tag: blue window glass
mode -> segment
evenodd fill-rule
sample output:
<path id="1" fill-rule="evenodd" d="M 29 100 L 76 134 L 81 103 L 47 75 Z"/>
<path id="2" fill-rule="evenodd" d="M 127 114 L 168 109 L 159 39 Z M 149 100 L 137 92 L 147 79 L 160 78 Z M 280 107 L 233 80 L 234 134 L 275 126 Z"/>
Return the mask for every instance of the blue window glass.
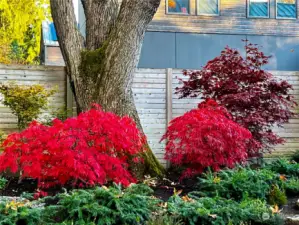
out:
<path id="1" fill-rule="evenodd" d="M 199 15 L 219 15 L 219 0 L 197 0 L 197 11 Z"/>
<path id="2" fill-rule="evenodd" d="M 166 0 L 167 4 L 167 12 L 170 13 L 188 14 L 189 14 L 189 0 Z"/>
<path id="3" fill-rule="evenodd" d="M 269 16 L 269 0 L 248 0 L 249 4 L 248 9 L 248 15 L 249 17 L 253 17 L 268 18 Z"/>
<path id="4" fill-rule="evenodd" d="M 296 9 L 296 0 L 277 0 L 276 2 L 277 18 L 296 18 L 297 14 Z"/>
<path id="5" fill-rule="evenodd" d="M 56 32 L 55 28 L 54 23 L 50 23 L 49 25 L 50 31 L 51 41 L 57 41 L 57 39 L 58 41 Z"/>

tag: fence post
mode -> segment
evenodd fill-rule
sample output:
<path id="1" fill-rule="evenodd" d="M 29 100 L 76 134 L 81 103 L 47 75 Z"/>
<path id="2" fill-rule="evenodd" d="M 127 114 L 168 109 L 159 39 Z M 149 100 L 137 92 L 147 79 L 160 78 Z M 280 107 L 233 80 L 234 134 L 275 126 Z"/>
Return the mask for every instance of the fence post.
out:
<path id="1" fill-rule="evenodd" d="M 171 68 L 167 68 L 166 71 L 166 117 L 167 127 L 172 118 L 172 97 L 173 93 L 172 78 L 172 70 Z"/>
<path id="2" fill-rule="evenodd" d="M 70 83 L 69 77 L 66 73 L 66 108 L 68 111 L 68 117 L 74 116 L 73 115 L 73 95 Z"/>
<path id="3" fill-rule="evenodd" d="M 172 101 L 173 93 L 173 84 L 172 80 L 173 76 L 173 72 L 172 68 L 167 68 L 166 71 L 166 130 L 169 124 L 172 119 L 173 115 L 172 114 L 172 105 L 173 99 Z M 167 168 L 171 167 L 170 166 L 170 162 L 168 160 L 166 164 Z"/>

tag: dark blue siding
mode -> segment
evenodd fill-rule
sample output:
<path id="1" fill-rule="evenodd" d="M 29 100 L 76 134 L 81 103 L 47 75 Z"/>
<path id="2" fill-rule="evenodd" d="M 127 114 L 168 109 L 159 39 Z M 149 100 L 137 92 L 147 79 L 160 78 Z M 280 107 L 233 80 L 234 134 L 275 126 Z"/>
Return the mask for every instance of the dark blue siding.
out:
<path id="1" fill-rule="evenodd" d="M 243 51 L 244 44 L 241 40 L 246 38 L 246 36 L 230 35 L 224 35 L 202 34 L 198 34 L 176 33 L 176 68 L 184 68 L 197 69 L 206 64 L 210 60 L 214 58 L 220 54 L 224 47 L 229 46 L 237 49 Z"/>
<path id="2" fill-rule="evenodd" d="M 283 37 L 267 36 L 233 35 L 203 34 L 182 33 L 160 32 L 147 32 L 144 41 L 139 66 L 139 68 L 167 68 L 190 69 L 199 69 L 210 60 L 219 55 L 222 50 L 227 46 L 238 49 L 244 55 L 243 43 L 242 40 L 247 39 L 252 43 L 261 45 L 264 52 L 268 55 L 272 55 L 269 65 L 264 69 L 276 70 L 299 71 L 299 43 L 297 37 Z"/>
<path id="3" fill-rule="evenodd" d="M 249 41 L 258 45 L 262 46 L 262 51 L 266 53 L 267 55 L 271 55 L 270 63 L 264 68 L 267 69 L 274 70 L 299 71 L 299 43 L 297 37 L 286 37 L 264 36 L 248 36 Z"/>
<path id="4" fill-rule="evenodd" d="M 176 68 L 175 59 L 175 33 L 165 32 L 147 32 L 144 39 L 139 65 L 140 68 Z"/>

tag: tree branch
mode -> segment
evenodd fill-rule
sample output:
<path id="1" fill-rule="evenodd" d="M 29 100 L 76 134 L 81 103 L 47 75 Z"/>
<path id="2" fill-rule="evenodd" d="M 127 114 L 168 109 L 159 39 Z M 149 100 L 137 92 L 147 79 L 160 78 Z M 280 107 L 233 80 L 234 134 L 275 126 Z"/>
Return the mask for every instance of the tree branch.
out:
<path id="1" fill-rule="evenodd" d="M 94 50 L 100 48 L 109 35 L 114 25 L 118 15 L 119 7 L 118 0 L 84 0 L 84 7 L 86 19 L 86 46 L 88 50 Z"/>
<path id="2" fill-rule="evenodd" d="M 72 0 L 50 0 L 51 9 L 52 17 L 54 22 L 61 51 L 66 65 L 67 73 L 69 76 L 71 82 L 74 86 L 76 93 L 78 89 L 77 85 L 82 83 L 82 77 L 76 75 L 80 74 L 79 70 L 79 66 L 81 61 L 81 53 L 84 48 L 84 39 L 80 32 L 78 28 Z"/>
<path id="3" fill-rule="evenodd" d="M 119 12 L 119 14 L 107 41 L 109 44 L 105 50 L 105 60 L 102 65 L 102 73 L 98 75 L 96 87 L 102 86 L 108 89 L 104 91 L 113 93 L 112 89 L 120 85 L 122 90 L 130 91 L 131 84 L 133 80 L 134 71 L 138 63 L 143 39 L 148 25 L 152 19 L 160 3 L 160 0 L 123 0 Z M 123 71 L 121 76 L 110 76 L 113 74 L 118 74 L 118 70 Z M 125 60 L 125 58 L 130 58 L 133 60 Z M 111 81 L 111 85 L 107 83 Z"/>
<path id="4" fill-rule="evenodd" d="M 79 63 L 78 57 L 77 57 L 84 48 L 84 39 L 77 27 L 76 17 L 74 12 L 74 8 L 72 0 L 50 0 L 51 4 L 51 8 L 52 16 L 55 26 L 59 43 L 61 43 L 60 46 L 66 64 L 72 64 L 68 61 L 74 61 L 72 60 L 78 61 L 74 63 Z"/>

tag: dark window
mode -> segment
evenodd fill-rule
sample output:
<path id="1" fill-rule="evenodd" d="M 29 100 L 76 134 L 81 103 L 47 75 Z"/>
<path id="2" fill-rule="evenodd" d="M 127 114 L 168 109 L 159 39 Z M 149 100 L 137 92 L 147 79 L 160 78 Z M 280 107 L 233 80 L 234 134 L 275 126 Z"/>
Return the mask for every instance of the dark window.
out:
<path id="1" fill-rule="evenodd" d="M 167 13 L 172 13 L 185 14 L 189 14 L 189 0 L 166 0 L 167 6 Z"/>

